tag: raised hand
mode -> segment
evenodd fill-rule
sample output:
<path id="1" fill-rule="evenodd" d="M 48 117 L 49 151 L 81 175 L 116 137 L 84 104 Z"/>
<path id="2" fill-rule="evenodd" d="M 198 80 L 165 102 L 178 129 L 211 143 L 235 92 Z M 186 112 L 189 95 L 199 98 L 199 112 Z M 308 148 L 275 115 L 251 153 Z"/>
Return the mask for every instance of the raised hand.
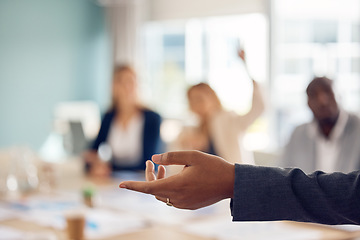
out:
<path id="1" fill-rule="evenodd" d="M 165 178 L 165 172 L 162 166 L 159 167 L 159 171 L 157 177 L 155 177 L 154 169 L 152 163 L 148 161 L 147 163 L 146 176 L 147 182 L 133 181 L 127 181 L 120 183 L 120 188 L 124 188 L 153 195 L 159 200 L 166 203 L 170 201 L 173 206 L 184 209 L 196 209 L 210 205 L 224 199 L 233 197 L 233 192 L 235 169 L 234 165 L 219 157 L 201 152 L 197 151 L 180 151 L 176 152 L 170 152 L 158 155 L 154 155 L 152 159 L 155 163 L 163 165 L 185 165 L 183 170 L 178 174 Z"/>
<path id="2" fill-rule="evenodd" d="M 238 56 L 242 59 L 245 64 L 246 62 L 246 55 L 244 49 L 239 49 L 238 52 Z"/>

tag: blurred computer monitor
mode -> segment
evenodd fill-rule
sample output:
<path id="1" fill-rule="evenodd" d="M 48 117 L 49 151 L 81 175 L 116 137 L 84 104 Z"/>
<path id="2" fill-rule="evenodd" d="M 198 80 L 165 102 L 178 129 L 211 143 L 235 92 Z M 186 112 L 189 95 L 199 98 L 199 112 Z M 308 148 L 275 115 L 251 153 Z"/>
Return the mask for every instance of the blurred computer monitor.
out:
<path id="1" fill-rule="evenodd" d="M 80 121 L 71 121 L 69 122 L 70 132 L 69 131 L 70 139 L 69 140 L 70 144 L 69 148 L 70 150 L 72 155 L 79 155 L 87 148 L 89 144 L 89 140 L 87 140 L 86 136 L 85 136 L 82 124 Z"/>

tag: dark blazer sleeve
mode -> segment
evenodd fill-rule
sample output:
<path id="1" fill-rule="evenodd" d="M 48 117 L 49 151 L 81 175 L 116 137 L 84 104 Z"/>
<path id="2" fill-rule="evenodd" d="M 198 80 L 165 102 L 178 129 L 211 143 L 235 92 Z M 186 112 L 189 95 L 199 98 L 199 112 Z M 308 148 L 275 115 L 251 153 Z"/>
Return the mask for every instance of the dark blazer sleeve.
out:
<path id="1" fill-rule="evenodd" d="M 244 165 L 235 164 L 235 172 L 234 197 L 231 202 L 231 210 L 234 221 L 265 221 L 288 220 L 306 222 L 311 222 L 334 225 L 337 224 L 360 224 L 360 170 L 346 174 L 340 173 L 327 174 L 319 171 L 307 175 L 299 169 L 289 169 Z"/>
<path id="2" fill-rule="evenodd" d="M 90 147 L 90 149 L 98 151 L 99 145 L 107 140 L 108 135 L 111 124 L 115 114 L 114 112 L 109 112 L 105 114 L 102 120 L 99 132 L 96 138 Z"/>
<path id="3" fill-rule="evenodd" d="M 92 150 L 97 151 L 101 143 L 105 142 L 107 140 L 108 132 L 109 134 L 109 129 L 111 125 L 111 123 L 115 114 L 114 112 L 107 112 L 102 119 L 100 129 L 98 134 L 96 138 L 92 143 L 89 148 L 89 150 Z M 85 163 L 84 166 L 85 172 L 88 172 L 90 169 L 90 165 L 89 163 Z"/>
<path id="4" fill-rule="evenodd" d="M 153 154 L 159 153 L 159 148 L 161 145 L 160 129 L 161 123 L 162 120 L 160 115 L 159 114 L 152 111 L 147 110 L 146 112 L 145 110 L 145 116 L 143 146 L 143 160 L 145 161 L 149 159 L 150 159 Z"/>

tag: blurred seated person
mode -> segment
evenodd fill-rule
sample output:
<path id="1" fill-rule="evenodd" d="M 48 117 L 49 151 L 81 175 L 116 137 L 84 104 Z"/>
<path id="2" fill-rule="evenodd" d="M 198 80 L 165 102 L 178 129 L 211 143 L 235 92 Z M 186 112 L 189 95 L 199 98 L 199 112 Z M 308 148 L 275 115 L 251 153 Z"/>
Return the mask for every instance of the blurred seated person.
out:
<path id="1" fill-rule="evenodd" d="M 359 145 L 360 139 L 360 119 L 355 115 L 347 112 L 338 106 L 332 86 L 332 80 L 325 77 L 316 77 L 311 81 L 306 90 L 308 101 L 308 105 L 313 114 L 314 118 L 311 122 L 300 125 L 294 130 L 288 143 L 284 150 L 281 162 L 282 167 L 298 167 L 308 173 L 318 170 L 326 172 L 332 172 L 336 171 L 345 172 L 349 172 L 360 169 L 360 149 Z"/>
<path id="2" fill-rule="evenodd" d="M 253 86 L 252 106 L 248 113 L 244 115 L 239 115 L 232 111 L 228 111 L 224 110 L 220 101 L 214 90 L 207 83 L 201 83 L 193 86 L 188 90 L 187 95 L 191 111 L 195 113 L 199 119 L 200 124 L 193 128 L 185 128 L 179 137 L 178 142 L 179 148 L 186 150 L 199 150 L 211 154 L 218 155 L 233 163 L 241 163 L 254 164 L 253 156 L 244 150 L 241 142 L 246 131 L 249 127 L 264 111 L 264 103 L 261 91 L 256 81 L 252 80 Z M 245 51 L 241 50 L 237 53 L 242 60 L 247 71 L 245 55 Z"/>
<path id="3" fill-rule="evenodd" d="M 160 129 L 161 119 L 160 115 L 150 110 L 145 108 L 139 104 L 137 94 L 137 86 L 136 75 L 133 69 L 128 66 L 124 65 L 115 68 L 112 85 L 112 105 L 109 111 L 104 115 L 98 135 L 91 147 L 84 155 L 87 173 L 91 176 L 109 176 L 113 171 L 128 170 L 134 171 L 141 170 L 145 170 L 145 164 L 146 160 L 151 159 L 151 156 L 156 153 L 160 144 Z"/>

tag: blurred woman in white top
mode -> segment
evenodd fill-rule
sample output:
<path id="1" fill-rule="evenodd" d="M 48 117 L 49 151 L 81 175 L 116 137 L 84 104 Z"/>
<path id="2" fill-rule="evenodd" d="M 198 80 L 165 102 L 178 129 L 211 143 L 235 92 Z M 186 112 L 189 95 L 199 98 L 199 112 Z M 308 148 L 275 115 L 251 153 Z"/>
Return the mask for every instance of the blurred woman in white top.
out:
<path id="1" fill-rule="evenodd" d="M 252 80 L 253 86 L 252 106 L 248 113 L 244 115 L 239 115 L 232 111 L 228 111 L 224 110 L 220 101 L 214 90 L 207 83 L 202 83 L 192 86 L 188 91 L 187 95 L 191 111 L 195 113 L 199 119 L 199 125 L 194 128 L 185 129 L 180 135 L 178 141 L 180 148 L 198 150 L 220 156 L 231 162 L 251 164 L 254 163 L 252 155 L 244 151 L 243 147 L 241 143 L 244 135 L 249 127 L 264 111 L 264 100 L 260 89 L 256 81 Z M 242 49 L 237 53 L 246 66 L 245 53 Z"/>

